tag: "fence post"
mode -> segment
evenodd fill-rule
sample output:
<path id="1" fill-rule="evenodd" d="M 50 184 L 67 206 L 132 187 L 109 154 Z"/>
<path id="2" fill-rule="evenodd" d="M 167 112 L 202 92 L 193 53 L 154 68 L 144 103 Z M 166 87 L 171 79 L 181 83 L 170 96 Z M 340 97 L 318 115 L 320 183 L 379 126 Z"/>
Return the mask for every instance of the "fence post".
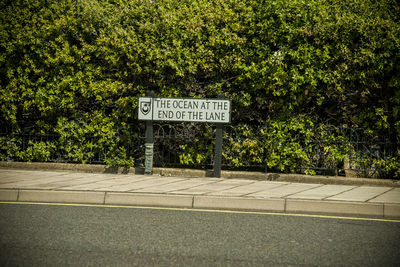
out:
<path id="1" fill-rule="evenodd" d="M 223 135 L 223 124 L 221 123 L 217 123 L 216 126 L 216 141 L 215 146 L 214 165 L 214 177 L 219 178 L 221 177 L 221 171 L 222 153 L 222 149 L 223 139 L 222 141 Z M 222 99 L 224 98 L 224 95 L 220 94 L 219 94 L 217 98 Z"/>
<path id="2" fill-rule="evenodd" d="M 150 120 L 146 121 L 145 144 L 145 175 L 151 175 L 153 172 L 153 165 L 154 145 L 153 124 L 153 120 Z M 147 94 L 147 96 L 153 98 L 154 94 L 151 92 Z M 153 100 L 151 104 L 152 106 L 153 104 Z"/>

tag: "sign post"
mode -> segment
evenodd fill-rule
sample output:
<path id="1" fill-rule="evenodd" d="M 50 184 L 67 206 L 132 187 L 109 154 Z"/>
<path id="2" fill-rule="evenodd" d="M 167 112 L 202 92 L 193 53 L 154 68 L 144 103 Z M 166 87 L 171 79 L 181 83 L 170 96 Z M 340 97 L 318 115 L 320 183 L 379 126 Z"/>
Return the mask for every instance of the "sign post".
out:
<path id="1" fill-rule="evenodd" d="M 153 120 L 147 120 L 146 122 L 145 143 L 145 174 L 147 175 L 151 175 L 153 171 L 153 165 L 154 145 L 153 124 Z M 148 102 L 144 102 L 139 106 L 142 113 L 149 113 L 151 108 L 152 107 L 148 105 Z M 147 94 L 150 98 L 154 96 L 152 93 Z"/>
<path id="2" fill-rule="evenodd" d="M 222 151 L 223 138 L 223 124 L 221 123 L 217 123 L 216 126 L 216 138 L 214 160 L 214 177 L 219 178 L 220 178 L 221 174 Z M 222 95 L 218 95 L 218 98 L 222 99 L 225 97 Z"/>
<path id="3" fill-rule="evenodd" d="M 222 142 L 223 124 L 230 123 L 231 119 L 231 101 L 227 99 L 224 99 L 223 95 L 219 95 L 217 99 L 176 98 L 157 98 L 150 94 L 146 97 L 139 97 L 138 120 L 146 120 L 146 145 L 145 174 L 152 174 L 153 148 L 153 121 L 167 121 L 190 122 L 201 122 L 216 123 L 216 141 L 214 161 L 214 177 L 220 177 L 221 171 L 222 149 Z"/>

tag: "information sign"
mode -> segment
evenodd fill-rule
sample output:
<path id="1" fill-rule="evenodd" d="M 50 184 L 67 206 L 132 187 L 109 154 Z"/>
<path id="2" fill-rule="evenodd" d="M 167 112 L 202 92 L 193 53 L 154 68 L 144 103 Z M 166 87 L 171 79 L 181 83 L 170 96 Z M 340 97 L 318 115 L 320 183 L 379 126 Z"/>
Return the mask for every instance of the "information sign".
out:
<path id="1" fill-rule="evenodd" d="M 230 115 L 231 111 L 231 101 L 226 99 L 206 99 L 184 98 L 163 98 L 139 97 L 138 116 L 139 120 L 168 121 L 200 122 L 219 123 L 230 123 L 231 117 Z"/>

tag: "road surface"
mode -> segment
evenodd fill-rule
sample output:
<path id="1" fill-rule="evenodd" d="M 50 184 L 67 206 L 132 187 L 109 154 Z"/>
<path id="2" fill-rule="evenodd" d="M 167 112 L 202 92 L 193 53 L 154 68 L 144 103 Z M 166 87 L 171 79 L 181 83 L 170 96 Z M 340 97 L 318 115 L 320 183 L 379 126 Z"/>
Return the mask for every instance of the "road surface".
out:
<path id="1" fill-rule="evenodd" d="M 304 217 L 285 215 L 280 215 L 164 209 L 57 205 L 21 204 L 1 203 L 0 208 L 0 266 L 105 266 L 149 265 L 166 266 L 333 266 L 400 266 L 400 222 L 393 222 L 333 218 Z"/>

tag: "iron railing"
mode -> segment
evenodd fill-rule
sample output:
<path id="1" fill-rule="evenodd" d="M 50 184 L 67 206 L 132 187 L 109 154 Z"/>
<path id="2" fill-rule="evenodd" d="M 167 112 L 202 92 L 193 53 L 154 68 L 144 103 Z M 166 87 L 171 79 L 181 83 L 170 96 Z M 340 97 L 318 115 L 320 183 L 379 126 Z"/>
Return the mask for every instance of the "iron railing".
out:
<path id="1" fill-rule="evenodd" d="M 296 168 L 289 171 L 302 173 L 310 170 L 318 174 L 344 175 L 346 171 L 352 170 L 359 176 L 367 177 L 398 178 L 386 167 L 400 156 L 396 154 L 400 148 L 400 136 L 390 139 L 386 136 L 381 137 L 368 134 L 362 129 L 339 128 L 332 126 L 324 127 L 326 135 L 336 136 L 334 139 L 322 139 L 317 135 L 303 144 L 301 137 L 295 135 L 294 139 L 299 140 L 301 150 L 307 151 L 308 160 L 297 159 Z M 187 167 L 207 169 L 213 166 L 215 135 L 215 126 L 207 124 L 189 123 L 154 123 L 154 166 L 165 167 Z M 251 128 L 251 136 L 246 136 L 234 126 L 228 124 L 224 129 L 223 158 L 222 165 L 224 169 L 256 170 L 269 172 L 278 170 L 267 166 L 266 159 L 269 153 L 276 152 L 279 156 L 279 144 L 266 145 L 262 135 L 263 128 Z M 80 160 L 69 157 L 60 144 L 60 136 L 56 134 L 40 134 L 10 133 L 3 130 L 0 134 L 0 156 L 3 152 L 3 160 L 20 160 L 17 153 L 9 153 L 4 159 L 4 145 L 12 143 L 16 151 L 28 151 L 33 144 L 47 145 L 52 146 L 45 160 L 52 162 L 67 162 L 104 163 L 109 148 L 107 145 L 98 147 L 94 145 L 92 151 L 88 151 L 87 156 Z M 136 166 L 144 166 L 144 151 L 145 129 L 144 124 L 132 124 L 128 125 L 130 132 L 129 136 L 119 134 L 114 137 L 119 140 L 117 145 L 124 148 L 125 154 L 134 160 Z M 97 137 L 87 137 L 81 142 L 89 142 L 96 144 L 100 141 Z M 237 146 L 236 154 L 232 158 L 233 145 Z M 346 157 L 335 156 L 335 153 L 343 153 Z M 240 151 L 241 147 L 245 147 L 242 154 Z M 327 149 L 334 147 L 335 151 Z M 268 149 L 274 147 L 274 151 Z"/>

